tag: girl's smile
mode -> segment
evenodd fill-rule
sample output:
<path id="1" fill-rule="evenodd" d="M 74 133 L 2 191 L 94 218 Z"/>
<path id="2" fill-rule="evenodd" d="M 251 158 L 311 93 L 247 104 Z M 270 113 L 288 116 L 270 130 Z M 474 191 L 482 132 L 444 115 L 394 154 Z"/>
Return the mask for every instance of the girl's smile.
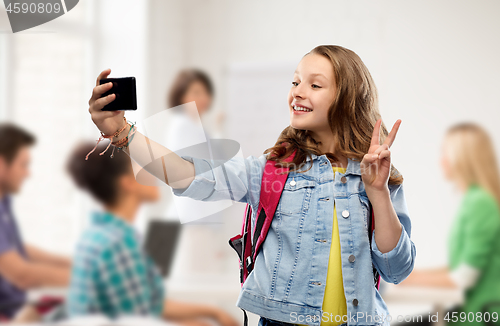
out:
<path id="1" fill-rule="evenodd" d="M 305 106 L 303 106 L 299 104 L 292 104 L 293 112 L 295 114 L 305 114 L 313 111 L 309 108 Z"/>

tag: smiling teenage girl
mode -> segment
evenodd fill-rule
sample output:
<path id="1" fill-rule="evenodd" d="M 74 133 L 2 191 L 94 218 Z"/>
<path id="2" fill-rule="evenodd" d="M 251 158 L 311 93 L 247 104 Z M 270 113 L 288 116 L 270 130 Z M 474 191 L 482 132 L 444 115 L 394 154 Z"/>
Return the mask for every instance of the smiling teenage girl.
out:
<path id="1" fill-rule="evenodd" d="M 282 194 L 266 239 L 254 263 L 254 267 L 242 287 L 237 303 L 239 307 L 261 316 L 260 324 L 353 325 L 389 325 L 388 310 L 373 282 L 373 264 L 385 281 L 397 284 L 406 278 L 413 269 L 416 252 L 415 246 L 410 239 L 411 225 L 403 187 L 403 178 L 392 165 L 390 147 L 393 143 L 401 121 L 397 121 L 389 134 L 382 122 L 378 108 L 377 91 L 370 74 L 360 58 L 352 51 L 339 46 L 318 46 L 304 56 L 297 67 L 289 94 L 290 126 L 284 129 L 274 146 L 268 149 L 259 157 L 250 156 L 246 158 L 235 157 L 223 164 L 224 169 L 214 169 L 216 162 L 186 155 L 181 157 L 137 132 L 133 141 L 123 148 L 135 161 L 172 187 L 175 195 L 206 201 L 232 199 L 252 205 L 252 226 L 255 221 L 261 188 L 267 186 L 261 183 L 266 160 L 272 160 L 290 168 Z M 100 109 L 114 99 L 114 95 L 99 99 L 112 85 L 104 84 L 94 88 L 89 110 L 96 125 L 105 135 L 111 135 L 123 126 L 123 112 L 105 112 Z M 370 202 L 375 216 L 375 228 L 370 243 L 367 228 Z M 149 165 L 149 149 L 165 155 Z M 120 144 L 130 128 L 125 128 L 113 141 Z M 106 78 L 111 71 L 105 70 L 97 79 Z M 295 151 L 292 162 L 282 161 Z"/>

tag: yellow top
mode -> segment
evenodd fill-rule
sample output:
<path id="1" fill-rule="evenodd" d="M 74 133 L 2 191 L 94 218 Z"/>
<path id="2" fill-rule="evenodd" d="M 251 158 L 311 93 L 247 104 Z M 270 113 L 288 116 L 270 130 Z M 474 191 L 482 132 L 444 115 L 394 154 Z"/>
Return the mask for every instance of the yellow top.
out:
<path id="1" fill-rule="evenodd" d="M 339 233 L 336 209 L 334 204 L 333 224 L 332 237 L 326 285 L 322 308 L 323 310 L 321 325 L 339 325 L 345 322 L 346 316 L 342 322 L 342 317 L 347 314 L 347 309 L 346 300 L 344 292 L 341 263 L 341 255 Z M 332 167 L 335 175 L 335 172 L 345 173 L 347 168 Z"/>
<path id="2" fill-rule="evenodd" d="M 320 316 L 321 320 L 321 326 L 335 326 L 344 323 L 347 318 L 347 307 L 343 284 L 341 261 L 341 253 L 339 233 L 335 203 L 334 204 L 332 236 L 326 283 L 322 309 L 324 313 Z M 347 168 L 332 167 L 335 175 L 335 172 L 345 173 Z"/>

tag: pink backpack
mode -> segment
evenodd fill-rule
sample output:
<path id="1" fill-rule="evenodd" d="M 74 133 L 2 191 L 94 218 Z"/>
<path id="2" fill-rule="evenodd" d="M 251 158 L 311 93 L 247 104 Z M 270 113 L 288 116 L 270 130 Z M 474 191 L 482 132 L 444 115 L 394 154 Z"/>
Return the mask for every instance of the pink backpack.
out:
<path id="1" fill-rule="evenodd" d="M 276 162 L 269 160 L 266 163 L 261 185 L 273 185 L 280 184 L 277 190 L 275 186 L 262 186 L 254 231 L 251 228 L 252 207 L 247 203 L 241 233 L 233 237 L 229 240 L 229 244 L 237 253 L 239 257 L 240 277 L 241 287 L 248 276 L 253 269 L 254 263 L 257 255 L 262 244 L 265 240 L 273 218 L 288 176 L 287 172 L 288 168 L 275 167 Z M 369 209 L 372 215 L 368 227 L 370 229 L 369 236 L 370 248 L 372 234 L 374 227 L 374 214 L 370 202 Z M 373 266 L 374 284 L 379 290 L 380 280 L 380 276 L 375 266 Z M 295 150 L 289 157 L 283 161 L 290 162 L 296 154 Z M 245 310 L 245 325 L 247 325 L 247 318 Z M 253 231 L 253 237 L 249 236 Z"/>

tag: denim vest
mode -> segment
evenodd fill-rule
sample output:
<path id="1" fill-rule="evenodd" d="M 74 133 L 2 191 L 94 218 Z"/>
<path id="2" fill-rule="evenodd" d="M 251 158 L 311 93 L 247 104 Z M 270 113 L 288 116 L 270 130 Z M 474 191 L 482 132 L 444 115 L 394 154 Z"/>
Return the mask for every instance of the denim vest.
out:
<path id="1" fill-rule="evenodd" d="M 317 156 L 313 154 L 300 171 L 310 168 L 307 172 L 290 172 L 268 234 L 255 260 L 254 268 L 243 285 L 237 301 L 237 306 L 248 311 L 270 319 L 292 323 L 319 326 L 322 320 L 331 320 L 331 315 L 323 314 L 322 307 L 331 245 L 334 201 L 336 206 L 341 247 L 342 270 L 344 290 L 347 303 L 347 325 L 388 325 L 392 318 L 379 292 L 374 285 L 372 262 L 384 281 L 398 284 L 412 272 L 416 254 L 415 246 L 411 239 L 411 224 L 402 184 L 389 186 L 391 201 L 403 228 L 398 243 L 390 252 L 382 253 L 377 247 L 374 236 L 376 229 L 372 233 L 371 250 L 368 235 L 369 201 L 361 177 L 360 162 L 349 159 L 345 174 L 333 171 L 332 166 L 326 155 Z M 255 215 L 259 202 L 262 177 L 268 153 L 257 157 L 234 157 L 225 163 L 186 156 L 180 157 L 194 164 L 196 177 L 185 189 L 172 189 L 173 194 L 204 201 L 229 199 L 250 204 Z M 254 226 L 256 216 L 252 216 L 252 226 Z"/>

